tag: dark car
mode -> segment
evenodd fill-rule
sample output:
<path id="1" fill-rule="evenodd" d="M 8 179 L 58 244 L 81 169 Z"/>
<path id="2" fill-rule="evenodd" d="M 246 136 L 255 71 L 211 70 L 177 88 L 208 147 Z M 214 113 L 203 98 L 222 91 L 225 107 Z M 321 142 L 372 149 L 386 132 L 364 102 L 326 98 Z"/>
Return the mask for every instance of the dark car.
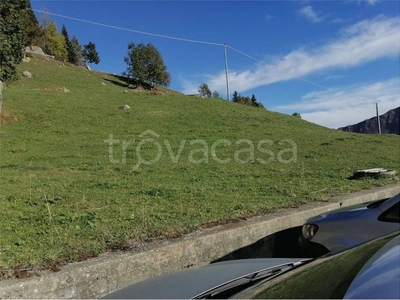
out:
<path id="1" fill-rule="evenodd" d="M 304 266 L 289 272 L 275 279 L 260 284 L 236 294 L 233 298 L 252 298 L 263 299 L 280 298 L 287 299 L 291 298 L 302 299 L 385 299 L 400 299 L 400 237 L 398 233 L 379 238 L 346 251 L 320 258 Z"/>
<path id="2" fill-rule="evenodd" d="M 316 259 L 249 259 L 229 261 L 212 264 L 202 268 L 186 270 L 153 278 L 134 284 L 110 294 L 106 298 L 145 298 L 159 299 L 163 298 L 186 299 L 257 298 L 371 298 L 400 298 L 400 237 L 398 233 L 383 237 L 336 254 L 332 253 L 327 256 Z"/>
<path id="3" fill-rule="evenodd" d="M 311 218 L 307 220 L 302 229 L 302 234 L 299 238 L 299 245 L 308 250 L 316 252 L 315 249 L 325 249 L 325 252 L 334 251 L 359 244 L 373 239 L 386 234 L 400 230 L 400 221 L 399 210 L 400 194 L 390 198 L 351 206 L 331 211 Z"/>

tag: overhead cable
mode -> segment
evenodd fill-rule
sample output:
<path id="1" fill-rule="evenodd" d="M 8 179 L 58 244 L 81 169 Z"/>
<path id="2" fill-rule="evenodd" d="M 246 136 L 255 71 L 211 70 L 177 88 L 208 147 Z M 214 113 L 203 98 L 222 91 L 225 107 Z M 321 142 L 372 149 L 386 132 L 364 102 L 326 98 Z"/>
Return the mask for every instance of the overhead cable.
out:
<path id="1" fill-rule="evenodd" d="M 284 73 L 294 78 L 298 79 L 316 86 L 328 90 L 329 88 L 327 87 L 316 83 L 301 77 L 288 73 L 284 71 L 278 70 L 278 72 Z M 266 63 L 255 58 L 243 52 L 232 47 L 228 45 L 227 46 L 227 47 L 236 52 L 249 58 L 257 62 L 262 64 L 266 64 Z"/>
<path id="2" fill-rule="evenodd" d="M 63 18 L 72 20 L 100 26 L 129 32 L 133 32 L 138 34 L 142 34 L 156 37 L 187 42 L 202 44 L 217 46 L 224 46 L 224 44 L 205 41 L 196 40 L 170 36 L 153 33 L 142 31 L 115 26 L 97 22 L 86 20 L 68 16 L 63 15 L 49 12 L 36 9 L 32 9 L 33 11 Z"/>
<path id="3" fill-rule="evenodd" d="M 214 46 L 221 46 L 229 48 L 234 51 L 261 64 L 266 64 L 266 63 L 251 56 L 227 44 L 196 40 L 165 35 L 136 30 L 97 22 L 92 21 L 58 14 L 36 9 L 32 9 L 33 11 L 50 15 L 63 18 L 81 22 L 99 26 L 130 32 L 151 36 L 168 39 L 180 41 L 187 42 L 202 44 Z M 301 77 L 282 71 L 278 71 L 288 75 L 293 78 L 295 78 L 303 81 L 323 89 L 329 89 L 328 87 L 321 85 Z"/>

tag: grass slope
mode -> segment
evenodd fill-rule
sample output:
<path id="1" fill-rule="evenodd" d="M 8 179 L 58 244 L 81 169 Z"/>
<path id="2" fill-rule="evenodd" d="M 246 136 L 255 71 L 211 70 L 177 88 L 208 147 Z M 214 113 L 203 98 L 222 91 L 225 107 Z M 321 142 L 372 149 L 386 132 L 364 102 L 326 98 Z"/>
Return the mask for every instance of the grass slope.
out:
<path id="1" fill-rule="evenodd" d="M 132 249 L 154 239 L 175 237 L 203 227 L 267 213 L 283 207 L 296 207 L 304 203 L 324 199 L 337 194 L 350 192 L 394 182 L 386 179 L 348 180 L 355 168 L 383 167 L 399 170 L 399 137 L 394 135 L 362 135 L 327 129 L 293 117 L 219 100 L 193 98 L 164 90 L 164 95 L 129 90 L 117 77 L 70 66 L 59 66 L 57 62 L 35 58 L 30 62 L 19 65 L 19 72 L 29 70 L 34 78 L 23 78 L 4 89 L 5 108 L 20 119 L 0 126 L 1 153 L 0 200 L 0 269 L 27 267 L 45 267 L 85 258 L 113 249 Z M 236 151 L 250 147 L 245 144 L 234 144 L 239 139 L 249 139 L 255 143 L 255 158 L 268 159 L 269 155 L 258 151 L 257 144 L 260 140 L 268 139 L 274 144 L 262 146 L 276 155 L 290 145 L 277 143 L 285 139 L 293 140 L 297 146 L 297 162 L 281 163 L 276 158 L 268 165 L 258 162 L 238 163 L 234 161 Z M 157 140 L 163 149 L 159 162 L 149 165 L 142 164 L 137 170 L 132 170 L 137 162 L 137 146 L 145 137 L 138 136 L 149 129 L 159 135 Z M 109 157 L 109 145 L 105 142 L 111 133 L 116 140 L 136 141 L 127 147 L 126 163 L 111 163 Z M 189 143 L 201 138 L 208 144 L 209 162 L 191 163 L 189 157 L 200 160 L 205 154 L 191 152 L 204 146 Z M 233 145 L 219 144 L 216 154 L 221 159 L 232 158 L 227 164 L 217 163 L 211 153 L 211 144 L 220 139 L 228 139 Z M 156 157 L 158 151 L 154 144 L 144 143 L 139 152 L 146 160 Z M 164 140 L 168 140 L 175 156 L 183 140 L 187 140 L 178 163 L 172 162 Z M 114 146 L 114 159 L 121 159 L 121 144 Z M 126 103 L 132 108 L 124 112 L 117 108 Z M 249 153 L 243 152 L 238 156 L 243 160 L 249 157 Z M 67 88 L 71 93 L 58 92 L 61 87 Z M 282 158 L 291 159 L 291 153 L 286 153 Z"/>

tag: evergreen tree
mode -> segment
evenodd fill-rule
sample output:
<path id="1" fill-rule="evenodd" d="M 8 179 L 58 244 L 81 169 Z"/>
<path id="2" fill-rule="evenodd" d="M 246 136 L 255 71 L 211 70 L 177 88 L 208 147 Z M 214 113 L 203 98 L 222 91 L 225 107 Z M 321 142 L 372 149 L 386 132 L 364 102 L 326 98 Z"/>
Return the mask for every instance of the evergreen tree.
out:
<path id="1" fill-rule="evenodd" d="M 265 109 L 265 108 L 262 104 L 257 102 L 255 95 L 253 94 L 251 98 L 247 96 L 242 96 L 235 91 L 233 95 L 232 101 L 239 104 L 261 108 Z"/>
<path id="2" fill-rule="evenodd" d="M 74 59 L 74 61 L 70 63 L 72 63 L 78 66 L 82 66 L 85 64 L 84 60 L 82 56 L 82 47 L 79 42 L 76 36 L 72 36 L 71 41 L 70 39 L 71 48 L 74 53 L 74 55 L 72 56 Z"/>
<path id="3" fill-rule="evenodd" d="M 24 41 L 25 46 L 42 46 L 43 38 L 43 33 L 39 25 L 39 23 L 32 9 L 31 4 L 29 0 L 24 0 L 20 2 L 25 2 L 25 9 L 20 9 L 20 19 L 26 35 L 25 38 L 25 43 Z"/>
<path id="4" fill-rule="evenodd" d="M 76 54 L 73 48 L 65 25 L 63 25 L 61 33 L 64 38 L 66 46 L 68 58 L 68 62 L 74 64 L 75 64 L 77 57 L 76 59 Z"/>
<path id="5" fill-rule="evenodd" d="M 65 60 L 68 58 L 68 54 L 64 37 L 60 34 L 59 34 L 57 30 L 57 26 L 55 22 L 51 22 L 49 26 L 46 28 L 45 33 L 46 41 L 46 45 L 45 47 L 48 52 L 49 53 L 59 59 L 61 59 Z"/>
<path id="6" fill-rule="evenodd" d="M 152 87 L 156 84 L 167 86 L 170 84 L 170 73 L 168 72 L 161 55 L 157 49 L 151 44 L 139 44 L 130 43 L 128 46 L 128 56 L 124 59 L 127 64 L 127 69 L 125 73 L 130 77 L 134 79 L 138 84 L 148 83 Z"/>
<path id="7" fill-rule="evenodd" d="M 87 62 L 92 63 L 98 64 L 100 61 L 100 59 L 97 50 L 96 52 L 96 47 L 94 43 L 90 42 L 86 45 L 84 45 L 84 48 L 82 54 L 83 57 Z"/>
<path id="8" fill-rule="evenodd" d="M 26 1 L 2 1 L 0 4 L 0 74 L 0 81 L 11 81 L 17 79 L 16 66 L 18 64 L 22 61 L 25 41 L 25 33 L 20 18 L 20 11 L 26 9 Z"/>
<path id="9" fill-rule="evenodd" d="M 256 98 L 254 94 L 252 94 L 251 101 L 252 105 L 256 107 L 258 107 L 258 104 Z"/>
<path id="10" fill-rule="evenodd" d="M 237 103 L 238 101 L 239 103 L 239 97 L 237 91 L 234 91 L 232 99 L 232 101 Z"/>

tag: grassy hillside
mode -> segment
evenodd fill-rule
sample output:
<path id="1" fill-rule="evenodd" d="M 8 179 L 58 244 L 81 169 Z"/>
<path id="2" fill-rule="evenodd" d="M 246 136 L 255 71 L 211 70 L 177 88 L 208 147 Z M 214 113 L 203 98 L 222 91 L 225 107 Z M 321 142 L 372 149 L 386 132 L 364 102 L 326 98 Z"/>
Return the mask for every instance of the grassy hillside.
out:
<path id="1" fill-rule="evenodd" d="M 267 213 L 282 207 L 296 207 L 303 203 L 326 199 L 333 195 L 391 183 L 388 179 L 348 180 L 355 168 L 383 167 L 400 171 L 400 164 L 398 152 L 400 139 L 394 135 L 362 135 L 327 129 L 290 116 L 235 104 L 228 101 L 194 98 L 163 90 L 162 94 L 128 89 L 117 77 L 70 66 L 59 66 L 58 62 L 35 58 L 30 62 L 19 65 L 19 72 L 29 70 L 34 78 L 24 78 L 7 86 L 4 92 L 4 108 L 20 120 L 1 125 L 0 132 L 0 184 L 0 269 L 50 266 L 91 256 L 112 249 L 134 249 L 154 239 L 175 237 L 202 227 Z M 138 154 L 147 161 L 156 158 L 159 152 L 161 156 L 157 162 L 137 166 Z M 121 143 L 114 144 L 111 163 L 109 140 L 110 134 Z M 126 163 L 122 162 L 122 141 L 126 143 Z M 250 143 L 254 143 L 254 161 L 242 162 L 251 158 Z M 148 129 L 159 136 L 138 136 Z M 171 159 L 169 150 L 176 156 L 181 145 L 180 159 Z M 262 163 L 256 159 L 268 160 L 272 153 L 275 159 L 268 163 Z M 132 109 L 125 111 L 118 108 L 127 103 Z M 270 140 L 265 143 L 258 150 L 258 143 L 263 140 Z M 219 145 L 213 144 L 221 138 L 232 142 L 222 141 Z M 159 144 L 149 143 L 143 139 L 153 139 Z M 69 93 L 60 92 L 61 87 L 68 88 Z M 241 138 L 249 141 L 236 144 Z M 199 152 L 206 147 L 209 153 Z M 228 163 L 217 162 L 228 158 Z M 296 146 L 297 160 L 293 155 Z M 217 150 L 212 153 L 212 144 Z M 208 157 L 208 162 L 199 160 Z M 204 142 L 192 142 L 200 139 Z"/>

